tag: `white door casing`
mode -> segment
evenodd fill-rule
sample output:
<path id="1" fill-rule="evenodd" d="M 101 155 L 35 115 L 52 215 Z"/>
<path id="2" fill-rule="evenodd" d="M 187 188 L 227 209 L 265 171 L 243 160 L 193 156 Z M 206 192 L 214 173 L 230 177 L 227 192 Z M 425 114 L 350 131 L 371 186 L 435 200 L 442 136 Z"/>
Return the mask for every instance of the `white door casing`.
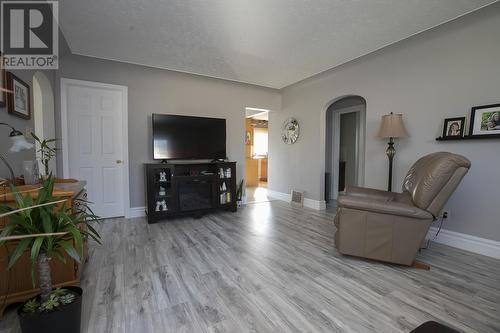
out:
<path id="1" fill-rule="evenodd" d="M 87 81 L 68 79 L 62 78 L 61 83 L 61 117 L 63 156 L 63 177 L 68 178 L 73 178 L 87 181 L 88 200 L 92 202 L 91 207 L 95 214 L 103 218 L 122 216 L 128 216 L 129 207 L 128 148 L 128 114 L 127 110 L 128 90 L 126 86 L 113 85 Z"/>
<path id="2" fill-rule="evenodd" d="M 356 106 L 333 110 L 334 114 L 333 115 L 333 152 L 332 156 L 333 160 L 332 164 L 333 168 L 333 179 L 332 179 L 330 192 L 333 200 L 337 200 L 338 196 L 339 171 L 340 149 L 340 118 L 342 114 L 351 113 L 356 113 L 356 140 L 355 144 L 356 148 L 356 163 L 355 161 L 356 168 L 355 173 L 356 177 L 356 186 L 364 186 L 364 161 L 365 131 L 364 133 L 365 125 L 365 105 L 360 104 Z"/>

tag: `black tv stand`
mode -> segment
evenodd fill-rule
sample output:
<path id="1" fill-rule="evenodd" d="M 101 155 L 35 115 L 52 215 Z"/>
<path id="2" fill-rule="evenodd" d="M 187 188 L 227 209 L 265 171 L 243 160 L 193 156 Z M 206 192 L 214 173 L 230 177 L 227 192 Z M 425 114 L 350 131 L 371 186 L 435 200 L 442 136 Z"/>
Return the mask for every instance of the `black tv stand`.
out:
<path id="1" fill-rule="evenodd" d="M 198 217 L 206 213 L 221 210 L 236 211 L 236 162 L 185 163 L 169 162 L 168 164 L 162 163 L 145 164 L 146 190 L 146 211 L 148 223 L 153 223 L 178 216 L 189 215 Z"/>
<path id="2" fill-rule="evenodd" d="M 160 163 L 163 164 L 167 164 L 168 162 L 168 160 L 164 159 L 163 160 L 162 159 Z"/>

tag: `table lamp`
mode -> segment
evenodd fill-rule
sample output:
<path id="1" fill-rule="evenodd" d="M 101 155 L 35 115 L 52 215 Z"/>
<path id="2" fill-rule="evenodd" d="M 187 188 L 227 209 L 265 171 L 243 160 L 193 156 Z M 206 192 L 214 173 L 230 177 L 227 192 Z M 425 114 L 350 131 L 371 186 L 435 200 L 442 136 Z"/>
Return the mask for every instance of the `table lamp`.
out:
<path id="1" fill-rule="evenodd" d="M 394 147 L 394 138 L 403 138 L 408 136 L 402 118 L 402 114 L 395 114 L 391 112 L 390 114 L 382 116 L 382 120 L 380 128 L 377 136 L 381 138 L 389 138 L 388 147 L 386 151 L 389 161 L 389 170 L 388 187 L 388 191 L 392 191 L 392 183 L 393 161 L 396 151 Z"/>
<path id="2" fill-rule="evenodd" d="M 19 152 L 23 150 L 27 150 L 33 148 L 34 146 L 33 144 L 28 142 L 25 137 L 21 132 L 17 130 L 13 127 L 6 123 L 0 123 L 2 125 L 10 127 L 12 131 L 9 135 L 12 142 L 12 147 L 8 150 L 11 152 Z M 12 168 L 8 162 L 2 154 L 0 154 L 0 158 L 8 168 L 11 176 L 11 179 L 14 183 L 15 179 L 15 175 Z"/>

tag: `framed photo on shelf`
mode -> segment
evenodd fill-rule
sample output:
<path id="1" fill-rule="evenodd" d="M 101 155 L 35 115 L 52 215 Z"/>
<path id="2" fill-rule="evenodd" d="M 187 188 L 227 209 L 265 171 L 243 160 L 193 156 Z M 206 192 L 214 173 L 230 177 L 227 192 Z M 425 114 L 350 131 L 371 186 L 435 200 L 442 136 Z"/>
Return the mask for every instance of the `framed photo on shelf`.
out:
<path id="1" fill-rule="evenodd" d="M 16 76 L 8 71 L 6 77 L 7 89 L 12 91 L 12 93 L 6 94 L 8 113 L 24 119 L 31 119 L 31 110 L 30 89 L 29 85 Z"/>
<path id="2" fill-rule="evenodd" d="M 445 138 L 460 138 L 464 136 L 464 132 L 466 125 L 466 117 L 457 117 L 455 118 L 447 118 L 444 120 L 443 133 L 442 137 Z"/>
<path id="3" fill-rule="evenodd" d="M 500 136 L 500 104 L 492 104 L 494 105 L 489 105 L 473 107 L 471 111 L 471 118 L 469 135 L 474 136 L 480 136 L 484 135 L 491 136 Z"/>

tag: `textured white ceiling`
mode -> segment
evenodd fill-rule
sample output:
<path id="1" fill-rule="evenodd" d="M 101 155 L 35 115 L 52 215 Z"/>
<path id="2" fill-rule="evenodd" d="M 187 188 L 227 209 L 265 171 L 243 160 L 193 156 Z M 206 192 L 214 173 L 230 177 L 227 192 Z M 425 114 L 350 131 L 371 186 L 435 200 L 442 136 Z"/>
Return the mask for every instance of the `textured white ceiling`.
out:
<path id="1" fill-rule="evenodd" d="M 60 0 L 60 19 L 63 32 L 73 53 L 210 76 L 276 88 L 281 88 L 361 56 L 494 2 L 493 0 L 149 0 Z"/>

